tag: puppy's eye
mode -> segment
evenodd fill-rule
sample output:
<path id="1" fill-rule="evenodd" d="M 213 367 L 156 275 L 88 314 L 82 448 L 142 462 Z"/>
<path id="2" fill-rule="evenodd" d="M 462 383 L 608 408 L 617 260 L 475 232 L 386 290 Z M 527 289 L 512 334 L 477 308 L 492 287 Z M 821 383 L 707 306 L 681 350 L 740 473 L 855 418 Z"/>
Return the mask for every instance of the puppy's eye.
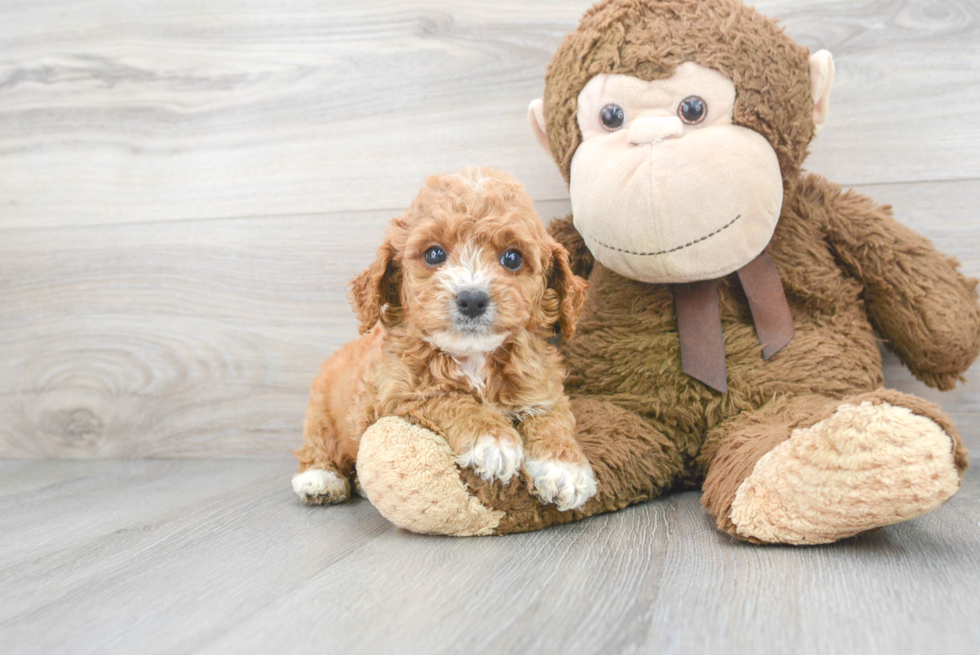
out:
<path id="1" fill-rule="evenodd" d="M 427 249 L 424 254 L 425 262 L 430 266 L 437 266 L 445 261 L 447 256 L 442 247 L 434 246 Z"/>
<path id="2" fill-rule="evenodd" d="M 504 252 L 500 259 L 501 265 L 512 271 L 517 271 L 522 267 L 523 259 L 522 253 L 516 250 L 512 249 Z"/>
<path id="3" fill-rule="evenodd" d="M 617 131 L 623 126 L 625 119 L 625 113 L 622 107 L 613 103 L 611 103 L 604 106 L 600 111 L 600 120 L 604 128 L 608 131 Z"/>
<path id="4" fill-rule="evenodd" d="M 697 124 L 703 121 L 706 117 L 708 108 L 706 102 L 701 98 L 697 96 L 690 96 L 681 101 L 678 107 L 678 115 L 684 123 L 691 124 Z"/>

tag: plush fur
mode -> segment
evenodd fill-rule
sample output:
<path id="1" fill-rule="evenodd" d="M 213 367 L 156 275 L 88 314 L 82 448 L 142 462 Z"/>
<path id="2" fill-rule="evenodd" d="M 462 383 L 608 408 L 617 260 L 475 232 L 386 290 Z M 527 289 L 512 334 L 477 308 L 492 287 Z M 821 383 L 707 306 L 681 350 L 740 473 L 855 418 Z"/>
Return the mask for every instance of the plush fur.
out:
<path id="1" fill-rule="evenodd" d="M 484 479 L 509 481 L 520 469 L 526 453 L 532 463 L 552 466 L 531 477 L 531 488 L 544 502 L 553 502 L 563 509 L 579 506 L 594 492 L 591 468 L 574 438 L 575 422 L 563 389 L 564 370 L 555 347 L 547 342 L 557 328 L 570 337 L 585 299 L 585 282 L 571 273 L 566 250 L 549 236 L 521 184 L 498 170 L 471 168 L 459 174 L 430 177 L 408 211 L 393 221 L 372 265 L 352 282 L 350 294 L 364 337 L 348 344 L 326 361 L 313 386 L 304 428 L 304 445 L 295 453 L 301 462 L 297 481 L 310 469 L 330 472 L 343 481 L 352 476 L 361 433 L 381 416 L 399 416 L 445 435 L 458 457 L 458 463 Z M 302 500 L 314 504 L 341 502 L 349 497 L 349 488 L 294 483 Z M 457 306 L 459 294 L 476 290 L 486 294 L 488 304 L 482 316 L 466 317 Z M 510 249 L 524 255 L 518 270 L 505 269 L 499 258 Z M 435 245 L 443 249 L 446 261 L 436 264 L 425 261 L 425 253 Z M 553 468 L 584 478 L 555 479 Z M 307 493 L 312 488 L 329 487 L 330 493 Z"/>
<path id="2" fill-rule="evenodd" d="M 624 73 L 649 81 L 670 76 L 680 62 L 692 61 L 724 73 L 738 89 L 733 121 L 764 136 L 777 154 L 784 181 L 783 209 L 768 251 L 781 276 L 796 328 L 793 341 L 767 363 L 763 358 L 746 299 L 735 275 L 720 280 L 719 292 L 729 383 L 728 394 L 718 393 L 682 373 L 673 298 L 669 286 L 627 279 L 596 263 L 569 218 L 553 222 L 549 231 L 569 250 L 573 271 L 589 278 L 589 297 L 575 337 L 563 343 L 578 440 L 594 471 L 599 492 L 579 510 L 563 513 L 540 503 L 522 486 L 485 482 L 466 469 L 459 472 L 468 503 L 475 499 L 494 518 L 481 529 L 496 534 L 539 529 L 648 500 L 668 490 L 702 487 L 704 503 L 720 529 L 740 539 L 759 542 L 818 543 L 832 541 L 931 510 L 954 494 L 967 463 L 964 447 L 950 419 L 934 403 L 884 388 L 879 339 L 924 383 L 943 390 L 953 388 L 980 352 L 980 319 L 975 280 L 963 278 L 955 261 L 937 252 L 927 240 L 894 221 L 890 208 L 800 170 L 815 130 L 806 49 L 791 41 L 776 24 L 735 0 L 607 0 L 594 6 L 559 48 L 548 70 L 544 108 L 548 142 L 567 180 L 571 158 L 581 140 L 575 117 L 577 95 L 597 73 Z M 364 487 L 372 501 L 394 515 L 391 499 L 413 494 L 438 507 L 444 498 L 408 481 L 389 467 L 376 475 L 386 483 Z M 861 448 L 875 450 L 882 476 L 861 474 Z M 835 504 L 838 497 L 859 500 L 864 488 L 874 500 L 873 512 L 859 502 Z M 814 474 L 805 446 L 820 454 L 824 478 Z M 387 444 L 407 437 L 391 422 L 383 430 Z M 886 430 L 887 440 L 877 447 L 876 430 Z M 444 523 L 441 532 L 462 535 Z M 380 438 L 371 428 L 364 440 Z"/>

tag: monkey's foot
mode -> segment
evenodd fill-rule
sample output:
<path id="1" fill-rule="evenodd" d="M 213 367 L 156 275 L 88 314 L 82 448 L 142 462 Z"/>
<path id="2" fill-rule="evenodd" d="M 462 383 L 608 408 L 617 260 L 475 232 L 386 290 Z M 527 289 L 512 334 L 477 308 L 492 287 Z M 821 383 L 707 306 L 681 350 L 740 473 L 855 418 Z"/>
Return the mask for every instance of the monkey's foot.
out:
<path id="1" fill-rule="evenodd" d="M 465 536 L 493 534 L 505 512 L 489 509 L 469 493 L 460 476 L 455 453 L 443 438 L 431 431 L 394 417 L 387 417 L 379 420 L 364 433 L 360 441 L 356 468 L 359 480 L 369 500 L 385 518 L 400 527 L 417 533 Z"/>
<path id="2" fill-rule="evenodd" d="M 864 402 L 841 405 L 827 418 L 811 426 L 794 430 L 791 437 L 763 456 L 736 491 L 730 517 L 739 536 L 770 543 L 811 544 L 828 543 L 875 528 L 917 517 L 938 507 L 958 490 L 961 478 L 954 459 L 952 438 L 934 421 L 907 408 L 886 403 Z"/>

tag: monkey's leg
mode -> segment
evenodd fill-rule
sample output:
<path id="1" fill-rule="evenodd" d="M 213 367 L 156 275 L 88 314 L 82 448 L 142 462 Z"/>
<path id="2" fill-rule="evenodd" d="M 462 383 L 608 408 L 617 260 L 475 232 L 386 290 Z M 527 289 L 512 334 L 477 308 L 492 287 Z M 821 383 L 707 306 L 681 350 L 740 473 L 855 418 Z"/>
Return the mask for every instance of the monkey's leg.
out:
<path id="1" fill-rule="evenodd" d="M 589 461 L 597 482 L 597 493 L 578 510 L 561 512 L 553 505 L 544 505 L 532 495 L 530 481 L 486 482 L 467 469 L 460 470 L 455 463 L 455 454 L 442 437 L 393 416 L 380 420 L 362 436 L 357 465 L 358 475 L 368 497 L 383 515 L 398 526 L 417 532 L 454 535 L 503 534 L 535 530 L 614 510 L 654 498 L 671 486 L 683 471 L 684 463 L 666 432 L 632 413 L 607 402 L 586 398 L 571 400 L 577 426 L 576 438 Z"/>
<path id="2" fill-rule="evenodd" d="M 755 411 L 731 418 L 709 434 L 700 462 L 708 468 L 702 502 L 716 520 L 718 528 L 741 539 L 759 543 L 817 544 L 833 542 L 865 531 L 920 516 L 944 503 L 958 490 L 967 462 L 965 449 L 950 419 L 934 403 L 892 390 L 883 389 L 838 400 L 815 396 L 776 399 Z"/>

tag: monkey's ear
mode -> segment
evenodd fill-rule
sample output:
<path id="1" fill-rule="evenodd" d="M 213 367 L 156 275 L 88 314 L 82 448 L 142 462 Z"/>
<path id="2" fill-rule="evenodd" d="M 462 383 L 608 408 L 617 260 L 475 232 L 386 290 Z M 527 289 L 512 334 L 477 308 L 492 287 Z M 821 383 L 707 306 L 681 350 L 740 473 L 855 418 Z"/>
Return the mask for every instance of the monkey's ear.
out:
<path id="1" fill-rule="evenodd" d="M 585 305 L 587 294 L 587 284 L 585 280 L 573 274 L 570 265 L 568 252 L 562 245 L 555 243 L 552 248 L 552 256 L 551 269 L 548 275 L 548 289 L 545 295 L 545 303 L 550 321 L 558 323 L 562 334 L 565 338 L 570 338 L 574 333 L 577 321 Z"/>
<path id="2" fill-rule="evenodd" d="M 810 79 L 810 91 L 814 102 L 813 117 L 816 132 L 820 131 L 826 123 L 829 111 L 830 94 L 835 74 L 835 65 L 831 53 L 826 50 L 821 50 L 812 54 L 809 59 Z"/>
<path id="3" fill-rule="evenodd" d="M 400 312 L 400 304 L 399 293 L 401 273 L 394 260 L 395 250 L 390 241 L 386 241 L 378 250 L 375 259 L 370 266 L 351 282 L 348 296 L 359 322 L 359 330 L 362 334 L 371 330 L 379 321 L 386 327 L 393 325 L 398 319 Z"/>
<path id="4" fill-rule="evenodd" d="M 534 137 L 540 146 L 545 150 L 548 155 L 553 157 L 546 131 L 546 125 L 543 112 L 543 101 L 539 98 L 530 103 L 528 110 L 528 122 Z"/>

